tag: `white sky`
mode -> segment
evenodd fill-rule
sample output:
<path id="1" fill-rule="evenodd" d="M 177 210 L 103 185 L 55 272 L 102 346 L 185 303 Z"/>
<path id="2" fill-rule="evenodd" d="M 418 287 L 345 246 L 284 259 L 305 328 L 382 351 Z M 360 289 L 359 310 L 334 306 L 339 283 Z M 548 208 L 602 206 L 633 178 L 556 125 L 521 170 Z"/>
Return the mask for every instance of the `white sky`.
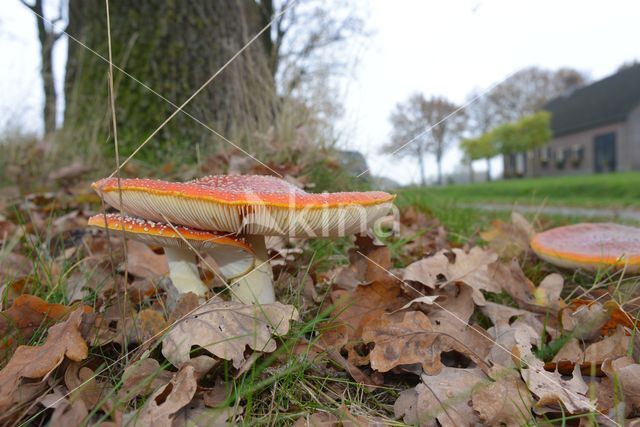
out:
<path id="1" fill-rule="evenodd" d="M 415 161 L 378 155 L 379 147 L 388 140 L 390 132 L 388 117 L 395 104 L 417 90 L 428 95 L 440 95 L 462 104 L 470 91 L 488 87 L 518 69 L 532 65 L 550 68 L 571 67 L 585 71 L 595 80 L 612 73 L 623 62 L 640 58 L 640 2 L 631 0 L 608 2 L 592 0 L 497 0 L 491 1 L 469 0 L 444 1 L 416 0 L 369 0 L 369 27 L 375 32 L 351 79 L 345 85 L 344 99 L 346 114 L 344 125 L 349 128 L 351 137 L 342 146 L 362 151 L 367 157 L 372 173 L 387 176 L 403 183 L 417 182 L 419 175 Z M 3 0 L 0 16 L 0 130 L 18 127 L 36 131 L 42 128 L 40 108 L 42 100 L 37 41 L 34 16 L 17 0 Z M 59 80 L 63 76 L 66 39 L 56 46 L 56 72 Z M 445 157 L 445 172 L 452 172 L 459 162 L 460 153 L 454 148 Z M 430 158 L 427 162 L 428 176 L 435 172 L 435 164 Z"/>

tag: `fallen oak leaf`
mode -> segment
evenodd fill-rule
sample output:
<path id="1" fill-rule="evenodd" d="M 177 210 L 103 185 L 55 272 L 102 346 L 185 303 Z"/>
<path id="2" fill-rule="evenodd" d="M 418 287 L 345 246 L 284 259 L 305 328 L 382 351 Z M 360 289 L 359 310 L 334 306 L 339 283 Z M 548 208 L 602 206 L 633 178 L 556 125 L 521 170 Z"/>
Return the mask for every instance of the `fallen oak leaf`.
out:
<path id="1" fill-rule="evenodd" d="M 79 330 L 82 319 L 83 309 L 78 307 L 64 323 L 57 324 L 49 328 L 48 336 L 44 344 L 40 346 L 19 346 L 8 363 L 0 372 L 0 411 L 6 410 L 12 401 L 13 397 L 23 378 L 30 379 L 39 379 L 47 376 L 57 367 L 61 364 L 65 357 L 73 361 L 79 361 L 85 359 L 88 354 L 88 347 Z"/>
<path id="2" fill-rule="evenodd" d="M 271 334 L 282 335 L 288 333 L 290 320 L 298 320 L 298 312 L 293 306 L 277 303 L 259 305 L 246 305 L 241 303 L 224 301 L 219 299 L 213 298 L 198 308 L 185 318 L 179 321 L 165 336 L 162 341 L 162 353 L 174 366 L 179 367 L 190 360 L 191 347 L 195 345 L 199 346 L 220 358 L 232 361 L 234 367 L 239 368 L 245 360 L 245 350 L 246 346 L 261 352 L 272 352 L 277 348 Z"/>
<path id="3" fill-rule="evenodd" d="M 374 282 L 365 286 L 358 286 L 354 291 L 336 290 L 330 293 L 330 298 L 333 306 L 331 319 L 323 324 L 320 340 L 325 347 L 334 347 L 339 351 L 346 346 L 350 363 L 357 364 L 368 364 L 368 358 L 360 357 L 354 347 L 361 343 L 363 326 L 372 320 L 379 319 L 385 312 L 394 310 L 402 306 L 406 299 L 402 297 L 402 287 L 385 282 Z"/>
<path id="4" fill-rule="evenodd" d="M 193 366 L 185 366 L 177 372 L 171 380 L 165 385 L 154 392 L 149 398 L 139 413 L 131 413 L 125 415 L 126 425 L 141 426 L 147 426 L 151 425 L 163 427 L 171 427 L 174 417 L 178 411 L 187 405 L 192 399 L 195 394 L 197 387 L 197 383 Z"/>
<path id="5" fill-rule="evenodd" d="M 584 362 L 599 365 L 603 363 L 607 359 L 615 359 L 626 356 L 631 342 L 631 337 L 627 336 L 623 327 L 619 326 L 614 334 L 594 343 L 590 344 L 584 351 Z"/>
<path id="6" fill-rule="evenodd" d="M 174 416 L 170 427 L 226 427 L 232 425 L 238 425 L 234 418 L 242 414 L 244 409 L 242 406 L 207 408 L 202 399 L 195 399 L 182 408 Z"/>
<path id="7" fill-rule="evenodd" d="M 159 277 L 167 275 L 169 271 L 167 262 L 164 255 L 159 255 L 152 251 L 146 244 L 129 239 L 127 242 L 127 271 L 134 276 L 147 279 L 156 279 Z"/>
<path id="8" fill-rule="evenodd" d="M 557 311 L 565 305 L 561 297 L 564 284 L 564 278 L 559 274 L 553 273 L 546 276 L 541 282 L 534 292 L 535 304 L 539 306 Z"/>
<path id="9" fill-rule="evenodd" d="M 523 272 L 518 261 L 514 258 L 509 262 L 495 262 L 488 267 L 490 279 L 515 300 L 519 307 L 531 309 L 534 306 L 535 298 L 534 294 L 536 289 L 534 284 L 526 276 Z"/>
<path id="10" fill-rule="evenodd" d="M 632 358 L 626 356 L 618 359 L 608 359 L 603 363 L 602 368 L 608 378 L 620 387 L 626 403 L 626 410 L 630 412 L 635 408 L 636 410 L 640 409 L 640 364 L 636 363 Z"/>
<path id="11" fill-rule="evenodd" d="M 127 367 L 122 376 L 122 386 L 118 392 L 118 399 L 124 402 L 127 402 L 136 397 L 141 396 L 147 396 L 166 383 L 172 378 L 172 373 L 167 371 L 162 368 L 157 360 L 150 358 L 145 358 Z"/>
<path id="12" fill-rule="evenodd" d="M 529 242 L 535 233 L 532 226 L 529 223 L 522 215 L 516 212 L 512 212 L 510 224 L 500 220 L 496 220 L 492 221 L 490 229 L 479 233 L 480 237 L 489 243 L 489 247 L 495 251 L 503 259 L 518 257 L 529 250 Z"/>
<path id="13" fill-rule="evenodd" d="M 13 302 L 12 306 L 7 310 L 0 312 L 0 335 L 3 341 L 2 347 L 11 347 L 15 342 L 13 337 L 17 334 L 21 340 L 28 341 L 38 329 L 51 323 L 62 319 L 72 311 L 76 307 L 70 307 L 59 304 L 50 304 L 38 297 L 32 295 L 24 294 L 18 296 Z M 90 307 L 82 306 L 83 310 L 87 312 L 91 311 Z"/>
<path id="14" fill-rule="evenodd" d="M 540 407 L 549 405 L 556 406 L 561 403 L 570 414 L 589 412 L 595 410 L 596 406 L 592 403 L 587 395 L 589 389 L 582 377 L 579 365 L 576 365 L 573 372 L 573 376 L 570 380 L 566 380 L 557 372 L 549 372 L 544 369 L 544 363 L 538 359 L 530 359 L 526 367 L 520 369 L 521 374 L 529 389 L 538 399 L 536 406 Z"/>
<path id="15" fill-rule="evenodd" d="M 493 264 L 498 258 L 496 253 L 486 251 L 479 247 L 474 247 L 467 253 L 461 249 L 455 248 L 450 252 L 443 250 L 432 256 L 415 262 L 406 267 L 403 278 L 406 281 L 418 282 L 432 289 L 438 288 L 450 283 L 459 282 L 465 283 L 473 289 L 473 300 L 478 305 L 484 305 L 485 299 L 481 291 L 500 293 L 501 287 L 490 277 L 489 265 Z M 450 254 L 453 254 L 454 260 L 450 261 Z"/>
<path id="16" fill-rule="evenodd" d="M 386 314 L 380 319 L 371 321 L 364 327 L 363 338 L 364 342 L 373 342 L 375 346 L 370 353 L 371 367 L 380 372 L 386 372 L 400 365 L 408 365 L 420 363 L 424 371 L 430 375 L 438 374 L 442 370 L 441 353 L 454 350 L 467 356 L 483 369 L 488 371 L 489 367 L 475 352 L 454 336 L 435 330 L 429 319 L 424 313 L 417 311 Z"/>
<path id="17" fill-rule="evenodd" d="M 402 392 L 394 405 L 394 412 L 397 417 L 403 417 L 405 424 L 423 426 L 433 426 L 436 419 L 444 427 L 454 427 L 466 425 L 480 425 L 480 420 L 470 404 L 472 394 L 475 388 L 486 381 L 486 377 L 479 368 L 467 369 L 462 369 L 446 367 L 438 375 L 432 376 L 421 374 L 421 383 L 414 388 Z"/>
<path id="18" fill-rule="evenodd" d="M 514 427 L 525 425 L 530 421 L 533 399 L 530 392 L 518 373 L 514 370 L 497 365 L 491 368 L 490 375 L 494 382 L 475 388 L 471 395 L 473 409 L 478 412 L 480 420 L 487 426 L 501 426 Z"/>

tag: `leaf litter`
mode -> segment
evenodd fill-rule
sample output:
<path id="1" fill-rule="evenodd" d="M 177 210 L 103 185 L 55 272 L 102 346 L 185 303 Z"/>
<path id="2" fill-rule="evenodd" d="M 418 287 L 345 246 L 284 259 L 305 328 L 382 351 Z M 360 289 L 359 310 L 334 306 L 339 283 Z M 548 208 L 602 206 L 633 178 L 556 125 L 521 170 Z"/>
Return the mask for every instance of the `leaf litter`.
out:
<path id="1" fill-rule="evenodd" d="M 587 290 L 575 298 L 576 274 L 548 267 L 535 258 L 528 245 L 534 227 L 515 212 L 510 222 L 496 221 L 479 235 L 488 245 L 460 247 L 448 241 L 446 229 L 434 218 L 412 207 L 402 210 L 399 234 L 382 242 L 371 234 L 356 236 L 344 254 L 345 264 L 323 268 L 308 255 L 315 250 L 308 240 L 269 239 L 280 302 L 258 308 L 228 301 L 222 283 L 202 264 L 201 276 L 213 295 L 202 305 L 194 295 L 174 296 L 162 249 L 127 240 L 125 257 L 122 235 L 87 230 L 86 219 L 100 208 L 79 186 L 53 193 L 16 197 L 0 202 L 0 284 L 2 288 L 0 397 L 1 423 L 36 421 L 53 425 L 225 425 L 250 421 L 256 414 L 254 398 L 258 395 L 263 408 L 277 409 L 289 425 L 385 425 L 402 422 L 413 425 L 515 425 L 543 423 L 569 415 L 611 424 L 638 422 L 640 407 L 637 319 L 639 306 L 616 299 L 618 289 L 611 285 L 605 293 Z M 324 379 L 309 390 L 301 388 L 280 404 L 269 388 L 281 385 L 297 362 L 306 376 Z M 88 171 L 76 164 L 51 178 L 70 184 Z M 248 384 L 264 384 L 252 398 L 240 389 Z M 381 401 L 368 407 L 366 402 L 374 393 Z M 292 387 L 309 387 L 309 379 L 304 378 Z M 346 398 L 356 390 L 361 399 Z M 21 224 L 19 218 L 32 218 L 28 224 Z M 637 297 L 637 281 L 630 298 Z"/>

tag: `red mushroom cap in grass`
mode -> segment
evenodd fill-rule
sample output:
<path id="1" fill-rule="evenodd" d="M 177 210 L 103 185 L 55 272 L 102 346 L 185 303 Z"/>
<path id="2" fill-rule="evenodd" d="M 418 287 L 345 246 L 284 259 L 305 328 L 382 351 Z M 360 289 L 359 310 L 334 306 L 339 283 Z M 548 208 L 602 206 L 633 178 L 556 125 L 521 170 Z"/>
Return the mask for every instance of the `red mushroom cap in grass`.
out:
<path id="1" fill-rule="evenodd" d="M 536 234 L 531 241 L 531 246 L 538 257 L 557 266 L 569 268 L 580 268 L 591 271 L 607 267 L 626 268 L 630 272 L 640 271 L 640 228 L 631 227 L 612 223 L 581 223 L 572 225 L 555 228 Z"/>
<path id="2" fill-rule="evenodd" d="M 384 192 L 374 191 L 312 194 L 304 191 L 281 179 L 269 176 L 231 176 L 222 175 L 206 177 L 184 183 L 147 179 L 120 179 L 120 188 L 116 178 L 106 178 L 91 185 L 111 206 L 120 208 L 120 196 L 117 189 L 122 189 L 122 209 L 129 214 L 156 221 L 166 220 L 204 230 L 216 230 L 254 235 L 287 235 L 292 237 L 339 236 L 350 235 L 366 229 L 376 220 L 387 214 L 395 196 Z"/>

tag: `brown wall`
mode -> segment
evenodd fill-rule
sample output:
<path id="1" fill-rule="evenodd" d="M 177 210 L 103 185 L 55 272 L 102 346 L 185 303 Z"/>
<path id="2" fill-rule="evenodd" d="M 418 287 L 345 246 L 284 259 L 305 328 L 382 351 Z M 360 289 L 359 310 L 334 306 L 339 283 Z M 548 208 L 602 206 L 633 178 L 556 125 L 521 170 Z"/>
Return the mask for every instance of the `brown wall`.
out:
<path id="1" fill-rule="evenodd" d="M 629 160 L 631 170 L 640 170 L 640 106 L 638 106 L 629 114 L 627 122 L 627 157 Z"/>
<path id="2" fill-rule="evenodd" d="M 625 122 L 617 124 L 604 126 L 577 133 L 554 138 L 548 145 L 551 149 L 549 159 L 545 167 L 541 162 L 542 151 L 547 147 L 538 150 L 528 155 L 527 176 L 546 176 L 550 175 L 561 176 L 587 174 L 594 173 L 594 138 L 599 135 L 614 132 L 616 136 L 617 171 L 624 171 L 633 169 L 632 159 L 635 157 L 631 155 L 630 150 L 635 149 L 640 155 L 640 139 L 637 140 L 633 148 L 628 145 L 627 128 L 629 127 Z M 570 153 L 574 147 L 582 147 L 583 151 L 582 160 L 575 165 L 571 160 L 570 154 L 564 163 L 564 167 L 559 167 L 556 162 L 557 150 L 568 149 Z M 634 122 L 636 135 L 640 138 L 640 108 L 633 112 L 638 116 Z M 639 164 L 634 167 L 639 169 Z"/>

